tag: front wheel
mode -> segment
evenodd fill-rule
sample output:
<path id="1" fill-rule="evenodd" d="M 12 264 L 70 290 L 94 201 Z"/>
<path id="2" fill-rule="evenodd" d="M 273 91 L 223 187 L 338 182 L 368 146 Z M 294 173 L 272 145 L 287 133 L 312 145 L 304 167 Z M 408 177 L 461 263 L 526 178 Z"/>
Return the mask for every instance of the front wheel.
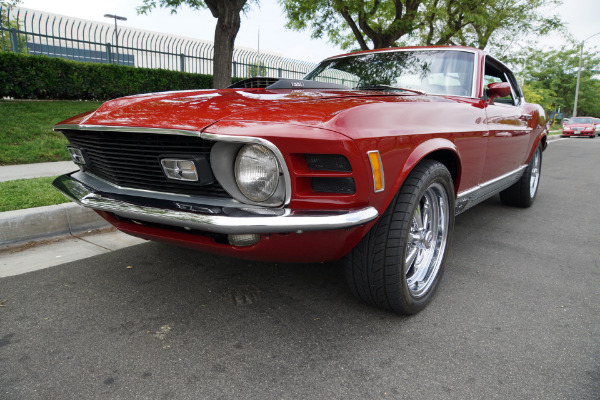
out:
<path id="1" fill-rule="evenodd" d="M 453 231 L 455 212 L 454 208 L 455 202 L 453 181 L 447 168 L 441 163 L 431 160 L 424 160 L 411 172 L 390 205 L 369 232 L 344 260 L 346 276 L 350 288 L 355 296 L 370 304 L 402 314 L 413 314 L 423 309 L 430 301 L 439 284 L 443 271 Z"/>
<path id="2" fill-rule="evenodd" d="M 532 157 L 521 178 L 514 184 L 500 193 L 500 198 L 503 204 L 520 207 L 530 207 L 533 203 L 536 197 L 541 174 L 542 160 L 542 154 L 541 145 L 538 145 Z"/>

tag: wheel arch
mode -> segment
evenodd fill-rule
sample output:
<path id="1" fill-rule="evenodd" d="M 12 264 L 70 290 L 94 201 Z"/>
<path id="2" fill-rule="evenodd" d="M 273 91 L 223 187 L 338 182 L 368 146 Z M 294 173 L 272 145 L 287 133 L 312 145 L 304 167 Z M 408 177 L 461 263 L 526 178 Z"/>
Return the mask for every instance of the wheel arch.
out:
<path id="1" fill-rule="evenodd" d="M 407 159 L 401 172 L 396 178 L 397 181 L 394 184 L 394 193 L 398 191 L 412 170 L 421 162 L 425 159 L 429 159 L 437 161 L 443 164 L 449 171 L 452 178 L 456 195 L 460 182 L 462 171 L 462 166 L 460 156 L 457 148 L 452 142 L 446 139 L 437 138 L 422 143 L 413 150 Z"/>
<path id="2" fill-rule="evenodd" d="M 548 143 L 547 145 L 548 137 L 546 133 L 544 136 L 543 134 L 539 142 L 542 146 L 542 151 L 544 151 L 547 147 Z M 533 147 L 537 147 L 537 144 L 536 146 Z M 530 153 L 533 154 L 533 153 L 534 152 Z"/>
<path id="3" fill-rule="evenodd" d="M 458 185 L 460 180 L 461 165 L 457 153 L 447 149 L 441 149 L 428 154 L 422 159 L 429 159 L 437 161 L 441 163 L 446 166 L 450 173 L 452 178 L 455 189 L 455 194 L 456 194 Z"/>
<path id="4" fill-rule="evenodd" d="M 530 162 L 533 155 L 538 146 L 541 146 L 542 151 L 543 151 L 547 148 L 548 144 L 548 135 L 544 134 L 534 140 L 535 141 L 527 154 L 527 159 L 526 157 L 525 163 L 529 163 Z"/>

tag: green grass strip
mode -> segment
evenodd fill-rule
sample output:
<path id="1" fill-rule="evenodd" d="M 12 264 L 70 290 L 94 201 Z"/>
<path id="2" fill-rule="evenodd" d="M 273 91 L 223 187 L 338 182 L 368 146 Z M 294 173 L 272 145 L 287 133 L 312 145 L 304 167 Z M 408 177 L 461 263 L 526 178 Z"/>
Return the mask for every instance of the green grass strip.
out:
<path id="1" fill-rule="evenodd" d="M 0 165 L 10 165 L 35 163 L 55 161 L 70 160 L 66 147 L 67 141 L 61 133 L 51 131 L 52 127 L 58 122 L 81 113 L 97 109 L 103 103 L 99 102 L 69 101 L 34 101 L 2 100 L 0 104 Z"/>
<path id="2" fill-rule="evenodd" d="M 0 182 L 0 212 L 16 210 L 36 207 L 61 204 L 70 201 L 50 184 L 56 177 L 42 177 L 44 178 L 24 179 L 10 181 Z"/>

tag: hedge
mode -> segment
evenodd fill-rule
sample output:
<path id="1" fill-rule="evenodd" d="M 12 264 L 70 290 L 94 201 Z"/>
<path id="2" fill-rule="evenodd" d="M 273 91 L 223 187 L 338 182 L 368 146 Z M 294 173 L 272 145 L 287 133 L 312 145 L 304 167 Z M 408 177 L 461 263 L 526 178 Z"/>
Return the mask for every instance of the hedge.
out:
<path id="1" fill-rule="evenodd" d="M 194 74 L 167 70 L 140 68 L 120 65 L 79 62 L 44 56 L 33 56 L 0 51 L 0 97 L 11 97 L 17 99 L 51 99 L 74 100 L 104 100 L 133 94 L 176 90 L 212 88 L 212 75 Z"/>

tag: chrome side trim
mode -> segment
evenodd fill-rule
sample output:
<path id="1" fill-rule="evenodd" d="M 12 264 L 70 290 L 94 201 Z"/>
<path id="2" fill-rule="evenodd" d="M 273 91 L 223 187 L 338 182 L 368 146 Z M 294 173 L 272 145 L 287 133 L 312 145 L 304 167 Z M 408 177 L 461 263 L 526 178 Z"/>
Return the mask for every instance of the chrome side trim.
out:
<path id="1" fill-rule="evenodd" d="M 323 230 L 344 229 L 364 224 L 377 218 L 379 212 L 373 207 L 340 211 L 296 211 L 289 209 L 259 209 L 216 207 L 182 207 L 182 203 L 162 203 L 168 205 L 164 208 L 134 202 L 135 198 L 120 196 L 112 197 L 110 193 L 99 192 L 73 178 L 71 175 L 62 175 L 54 180 L 53 185 L 66 196 L 83 206 L 98 210 L 111 212 L 121 217 L 146 222 L 162 224 L 191 229 L 227 234 L 258 233 L 281 233 Z"/>
<path id="2" fill-rule="evenodd" d="M 525 164 L 515 170 L 501 176 L 492 180 L 488 181 L 468 190 L 459 193 L 456 200 L 455 213 L 457 215 L 478 204 L 486 200 L 501 191 L 511 186 L 520 179 L 527 165 Z"/>
<path id="3" fill-rule="evenodd" d="M 200 137 L 200 131 L 184 130 L 174 129 L 152 128 L 137 127 L 117 126 L 93 125 L 89 125 L 83 124 L 79 125 L 75 124 L 60 124 L 53 127 L 53 131 L 70 130 L 92 131 L 115 132 L 122 132 L 143 133 L 160 134 L 193 136 Z"/>

